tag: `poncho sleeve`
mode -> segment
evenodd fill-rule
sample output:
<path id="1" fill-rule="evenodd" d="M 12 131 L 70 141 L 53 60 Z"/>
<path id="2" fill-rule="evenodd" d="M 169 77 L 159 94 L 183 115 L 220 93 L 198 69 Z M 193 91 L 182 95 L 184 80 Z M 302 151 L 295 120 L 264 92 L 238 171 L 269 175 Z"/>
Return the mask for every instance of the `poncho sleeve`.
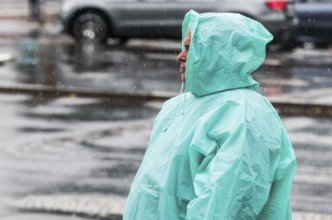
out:
<path id="1" fill-rule="evenodd" d="M 187 207 L 187 220 L 210 220 L 215 219 L 234 220 L 267 219 L 272 220 L 291 219 L 289 205 L 289 195 L 296 163 L 292 147 L 281 123 L 275 112 L 257 112 L 253 114 L 250 110 L 236 107 L 231 103 L 210 113 L 201 118 L 195 125 L 195 133 L 191 143 L 189 152 L 191 171 L 196 197 L 190 201 Z"/>

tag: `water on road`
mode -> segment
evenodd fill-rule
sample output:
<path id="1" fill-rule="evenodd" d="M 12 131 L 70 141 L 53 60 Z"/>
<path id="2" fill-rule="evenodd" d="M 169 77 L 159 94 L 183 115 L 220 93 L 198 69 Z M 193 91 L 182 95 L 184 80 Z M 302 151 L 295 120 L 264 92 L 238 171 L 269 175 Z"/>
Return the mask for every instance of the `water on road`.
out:
<path id="1" fill-rule="evenodd" d="M 45 96 L 38 92 L 33 95 L 21 94 L 0 94 L 1 131 L 0 136 L 0 218 L 4 220 L 38 219 L 79 219 L 79 217 L 32 213 L 26 211 L 42 212 L 46 210 L 57 211 L 65 206 L 71 213 L 81 214 L 88 209 L 94 213 L 104 213 L 103 207 L 114 209 L 115 214 L 122 207 L 134 175 L 143 157 L 151 129 L 153 119 L 160 108 L 161 103 L 129 103 L 122 100 L 113 100 L 108 97 L 88 98 L 78 97 L 74 94 L 66 96 Z M 83 45 L 71 45 L 53 43 L 47 39 L 31 38 L 9 45 L 4 45 L 2 51 L 14 55 L 15 60 L 0 67 L 0 85 L 42 85 L 59 88 L 94 88 L 100 91 L 165 91 L 178 92 L 180 87 L 179 76 L 179 63 L 175 60 L 177 51 L 173 49 L 161 50 L 146 45 L 142 48 L 105 46 L 87 43 Z M 298 160 L 298 167 L 292 191 L 292 204 L 294 211 L 325 213 L 331 214 L 332 182 L 332 119 L 295 116 L 282 118 L 293 144 Z M 269 97 L 294 92 L 302 92 L 331 87 L 332 83 L 331 68 L 331 53 L 327 51 L 323 58 L 321 52 L 313 51 L 299 50 L 291 54 L 269 54 L 266 63 L 254 73 L 254 77 L 261 83 L 261 93 Z M 108 203 L 110 197 L 112 202 Z"/>

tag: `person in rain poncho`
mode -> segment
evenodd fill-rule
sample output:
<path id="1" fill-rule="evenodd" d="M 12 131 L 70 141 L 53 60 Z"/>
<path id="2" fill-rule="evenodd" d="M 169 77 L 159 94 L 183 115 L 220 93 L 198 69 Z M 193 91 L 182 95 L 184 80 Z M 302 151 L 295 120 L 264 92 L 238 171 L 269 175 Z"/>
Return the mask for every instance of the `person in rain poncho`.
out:
<path id="1" fill-rule="evenodd" d="M 183 37 L 183 50 L 179 55 L 181 78 L 185 85 L 187 91 L 165 102 L 155 120 L 148 147 L 141 165 L 132 184 L 125 208 L 124 220 L 176 220 L 180 219 L 195 220 L 249 220 L 253 219 L 268 220 L 287 220 L 292 218 L 289 195 L 296 166 L 296 159 L 289 139 L 278 115 L 268 100 L 257 93 L 258 85 L 251 75 L 262 63 L 265 57 L 266 45 L 274 37 L 258 22 L 239 14 L 227 13 L 207 13 L 199 14 L 191 10 L 185 16 L 182 27 Z"/>

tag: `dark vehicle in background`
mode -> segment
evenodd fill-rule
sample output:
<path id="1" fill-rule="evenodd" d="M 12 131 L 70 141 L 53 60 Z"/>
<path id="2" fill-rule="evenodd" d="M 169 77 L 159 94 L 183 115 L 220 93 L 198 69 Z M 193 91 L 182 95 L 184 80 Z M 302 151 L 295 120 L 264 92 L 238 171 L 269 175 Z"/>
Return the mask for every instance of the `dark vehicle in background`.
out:
<path id="1" fill-rule="evenodd" d="M 324 48 L 331 44 L 332 44 L 332 0 L 298 0 L 295 4 L 295 12 L 297 17 L 299 21 L 298 31 L 298 41 L 301 43 L 309 42 L 313 43 L 317 46 L 315 47 Z"/>
<path id="2" fill-rule="evenodd" d="M 185 13 L 192 9 L 200 13 L 205 12 L 234 12 L 242 14 L 260 21 L 274 36 L 274 43 L 280 43 L 282 47 L 287 49 L 292 47 L 295 27 L 295 23 L 293 5 L 294 1 L 289 0 L 192 0 L 63 0 L 60 18 L 65 31 L 73 35 L 75 39 L 79 40 L 84 39 L 91 39 L 103 42 L 109 37 L 118 38 L 124 41 L 129 38 L 158 38 L 181 39 L 181 26 Z"/>

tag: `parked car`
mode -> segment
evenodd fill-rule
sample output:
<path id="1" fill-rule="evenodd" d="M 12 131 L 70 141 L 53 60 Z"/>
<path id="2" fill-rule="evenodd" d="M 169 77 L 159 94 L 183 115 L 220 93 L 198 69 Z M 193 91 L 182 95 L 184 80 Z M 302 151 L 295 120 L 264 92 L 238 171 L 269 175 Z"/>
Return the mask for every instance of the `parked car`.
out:
<path id="1" fill-rule="evenodd" d="M 298 41 L 302 43 L 309 42 L 315 43 L 319 47 L 326 47 L 332 43 L 332 0 L 298 0 L 295 4 L 295 12 L 299 21 L 298 32 Z"/>
<path id="2" fill-rule="evenodd" d="M 123 41 L 128 38 L 158 38 L 181 39 L 181 26 L 185 13 L 192 9 L 200 13 L 205 12 L 237 12 L 260 21 L 274 36 L 274 43 L 281 43 L 284 48 L 291 47 L 293 42 L 291 40 L 294 35 L 295 27 L 293 4 L 293 0 L 251 0 L 250 3 L 246 0 L 133 0 L 129 1 L 115 0 L 63 0 L 60 18 L 65 31 L 71 34 L 78 40 L 86 38 L 104 42 L 108 37 L 119 38 Z"/>

